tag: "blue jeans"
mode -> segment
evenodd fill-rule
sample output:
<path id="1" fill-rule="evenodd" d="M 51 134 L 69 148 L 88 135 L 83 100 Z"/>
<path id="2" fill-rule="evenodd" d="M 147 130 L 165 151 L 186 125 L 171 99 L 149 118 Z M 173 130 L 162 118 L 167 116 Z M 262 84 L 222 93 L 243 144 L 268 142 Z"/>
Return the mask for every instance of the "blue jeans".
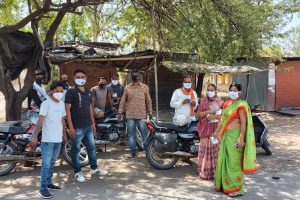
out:
<path id="1" fill-rule="evenodd" d="M 57 159 L 60 152 L 61 147 L 61 143 L 46 142 L 42 142 L 41 144 L 42 162 L 41 173 L 40 186 L 40 190 L 43 191 L 48 191 L 48 185 L 52 184 L 52 180 L 53 172 L 54 165 Z"/>
<path id="2" fill-rule="evenodd" d="M 136 153 L 136 128 L 137 126 L 141 134 L 143 139 L 143 147 L 145 150 L 145 142 L 144 144 L 145 139 L 147 136 L 147 128 L 145 123 L 140 119 L 127 119 L 128 136 L 129 140 L 130 149 L 131 153 Z"/>
<path id="3" fill-rule="evenodd" d="M 88 155 L 90 166 L 92 170 L 98 169 L 96 155 L 96 150 L 92 128 L 90 125 L 89 127 L 85 128 L 79 128 L 75 130 L 75 139 L 72 140 L 72 148 L 71 146 L 72 158 L 73 168 L 75 173 L 81 172 L 80 159 L 80 146 L 81 142 L 85 145 Z"/>

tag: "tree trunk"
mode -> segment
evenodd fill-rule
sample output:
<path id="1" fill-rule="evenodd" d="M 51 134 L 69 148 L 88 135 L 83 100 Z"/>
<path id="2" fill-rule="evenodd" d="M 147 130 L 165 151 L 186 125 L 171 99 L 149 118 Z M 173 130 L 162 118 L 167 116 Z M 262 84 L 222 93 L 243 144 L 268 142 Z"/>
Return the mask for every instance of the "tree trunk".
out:
<path id="1" fill-rule="evenodd" d="M 7 94 L 4 93 L 5 98 L 6 118 L 7 121 L 12 121 L 19 120 L 21 119 L 22 107 L 22 98 L 20 98 L 17 92 L 10 92 Z"/>
<path id="2" fill-rule="evenodd" d="M 201 97 L 202 92 L 203 84 L 205 73 L 199 73 L 198 77 L 198 81 L 196 91 L 198 95 L 198 97 Z"/>

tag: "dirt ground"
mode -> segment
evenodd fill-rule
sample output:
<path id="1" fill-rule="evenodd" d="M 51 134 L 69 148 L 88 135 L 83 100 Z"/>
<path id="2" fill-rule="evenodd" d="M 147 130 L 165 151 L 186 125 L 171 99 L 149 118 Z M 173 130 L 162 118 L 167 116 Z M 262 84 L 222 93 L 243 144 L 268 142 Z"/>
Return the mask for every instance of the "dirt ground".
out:
<path id="1" fill-rule="evenodd" d="M 74 175 L 71 168 L 66 162 L 59 160 L 56 164 L 54 178 L 54 182 L 59 184 L 63 187 L 63 191 L 54 192 L 54 199 L 60 200 L 69 199 L 85 200 L 92 199 L 192 199 L 230 199 L 221 193 L 214 192 L 213 181 L 205 181 L 198 178 L 195 172 L 196 168 L 196 164 L 190 166 L 181 162 L 178 163 L 177 167 L 170 170 L 162 171 L 157 170 L 151 167 L 148 163 L 143 152 L 139 153 L 138 158 L 131 160 L 124 160 L 123 154 L 129 152 L 128 147 L 116 146 L 110 146 L 107 152 L 102 153 L 98 153 L 98 164 L 109 171 L 109 176 L 101 178 L 91 177 L 88 166 L 82 170 L 88 180 L 84 183 L 78 183 L 74 181 Z M 265 156 L 263 149 L 258 149 L 257 158 L 259 165 L 259 171 L 251 175 L 246 175 L 246 194 L 238 199 L 252 200 L 269 199 L 275 200 L 290 199 L 300 199 L 300 158 L 299 154 L 300 148 L 300 117 L 294 117 L 286 116 L 274 113 L 266 113 L 261 115 L 270 129 L 270 141 L 272 145 L 273 156 Z M 37 194 L 39 187 L 39 183 L 40 167 L 32 168 L 24 168 L 19 164 L 14 172 L 4 177 L 0 177 L 0 199 L 38 199 Z M 271 177 L 278 177 L 281 179 L 276 180 Z M 166 117 L 170 113 L 163 113 Z M 196 163 L 196 159 L 192 160 Z"/>

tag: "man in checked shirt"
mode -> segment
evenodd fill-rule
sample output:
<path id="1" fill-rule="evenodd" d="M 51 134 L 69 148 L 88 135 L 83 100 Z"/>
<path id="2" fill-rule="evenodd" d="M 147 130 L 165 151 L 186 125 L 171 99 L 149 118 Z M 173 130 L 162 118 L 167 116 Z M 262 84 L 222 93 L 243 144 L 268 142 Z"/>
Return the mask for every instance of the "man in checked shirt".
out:
<path id="1" fill-rule="evenodd" d="M 132 83 L 131 83 L 125 87 L 124 92 L 120 104 L 119 111 L 119 115 L 126 111 L 126 115 L 128 130 L 129 141 L 131 154 L 125 156 L 128 158 L 134 158 L 136 155 L 136 126 L 142 135 L 144 142 L 147 135 L 147 129 L 146 124 L 142 120 L 147 118 L 147 114 L 151 120 L 152 116 L 152 103 L 150 95 L 148 86 L 140 82 L 140 76 L 138 70 L 133 70 L 131 73 Z M 144 151 L 145 149 L 145 143 L 144 145 Z"/>

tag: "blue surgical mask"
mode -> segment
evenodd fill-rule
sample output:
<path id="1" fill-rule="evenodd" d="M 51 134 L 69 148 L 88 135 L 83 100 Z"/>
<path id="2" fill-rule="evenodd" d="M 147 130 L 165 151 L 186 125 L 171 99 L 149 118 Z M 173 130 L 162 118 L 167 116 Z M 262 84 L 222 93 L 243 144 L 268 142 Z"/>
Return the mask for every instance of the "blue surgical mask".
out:
<path id="1" fill-rule="evenodd" d="M 112 85 L 116 85 L 120 82 L 118 80 L 112 80 Z"/>
<path id="2" fill-rule="evenodd" d="M 192 87 L 192 83 L 183 83 L 183 87 L 186 89 L 190 89 Z"/>
<path id="3" fill-rule="evenodd" d="M 75 84 L 79 86 L 81 86 L 85 85 L 86 81 L 85 79 L 75 79 Z"/>
<path id="4" fill-rule="evenodd" d="M 228 94 L 231 99 L 234 100 L 238 98 L 239 98 L 239 96 L 240 92 L 231 91 L 230 90 Z"/>

